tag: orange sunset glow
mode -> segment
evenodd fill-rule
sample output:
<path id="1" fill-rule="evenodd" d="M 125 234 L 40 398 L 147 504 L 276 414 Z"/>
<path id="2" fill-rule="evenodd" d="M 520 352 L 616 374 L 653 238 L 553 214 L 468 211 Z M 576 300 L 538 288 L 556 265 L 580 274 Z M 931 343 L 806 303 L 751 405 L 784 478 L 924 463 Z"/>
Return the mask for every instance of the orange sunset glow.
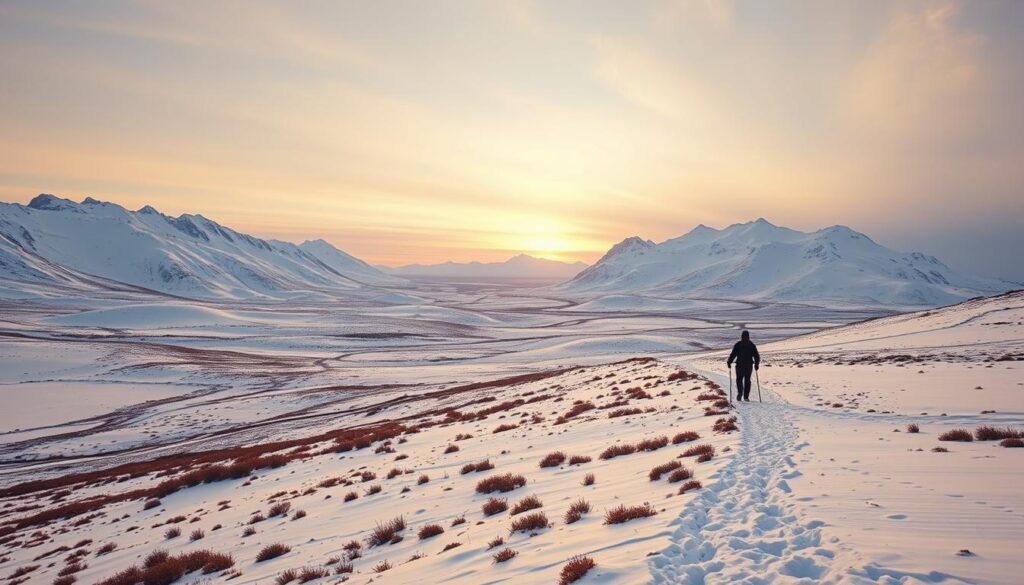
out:
<path id="1" fill-rule="evenodd" d="M 87 195 L 137 208 L 149 203 L 168 214 L 199 213 L 257 235 L 295 241 L 319 236 L 375 264 L 503 259 L 520 252 L 553 259 L 594 261 L 612 244 L 632 234 L 657 241 L 680 235 L 700 222 L 719 227 L 761 216 L 797 229 L 814 229 L 843 220 L 897 247 L 933 250 L 962 263 L 964 246 L 992 247 L 995 241 L 967 242 L 955 226 L 986 226 L 1005 240 L 1019 221 L 1023 117 L 1015 104 L 1024 82 L 1018 65 L 1020 42 L 1011 23 L 1021 6 L 949 1 L 797 3 L 783 10 L 752 2 L 658 0 L 640 3 L 515 1 L 506 2 L 328 3 L 313 7 L 284 3 L 108 2 L 90 6 L 8 2 L 0 5 L 0 109 L 0 198 L 22 203 L 41 191 L 79 199 Z"/>

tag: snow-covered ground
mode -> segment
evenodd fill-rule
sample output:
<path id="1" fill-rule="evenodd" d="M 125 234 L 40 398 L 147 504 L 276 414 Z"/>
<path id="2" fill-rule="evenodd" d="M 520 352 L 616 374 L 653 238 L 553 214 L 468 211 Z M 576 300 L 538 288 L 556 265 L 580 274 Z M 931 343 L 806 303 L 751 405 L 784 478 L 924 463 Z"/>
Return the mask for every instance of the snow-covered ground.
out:
<path id="1" fill-rule="evenodd" d="M 40 299 L 5 304 L 0 321 L 0 458 L 0 577 L 52 584 L 62 570 L 86 584 L 103 581 L 160 548 L 174 554 L 204 549 L 233 554 L 233 567 L 182 579 L 268 584 L 288 569 L 317 566 L 333 573 L 315 582 L 554 583 L 570 556 L 586 554 L 598 564 L 580 583 L 1015 583 L 1022 566 L 1014 545 L 1024 539 L 1023 450 L 999 447 L 999 441 L 939 442 L 944 430 L 991 425 L 1024 429 L 1020 364 L 1024 359 L 1024 296 L 1019 293 L 919 313 L 878 318 L 876 311 L 619 293 L 580 301 L 554 292 L 479 281 L 420 283 L 370 299 L 212 302 L 154 297 L 144 292 L 108 291 L 102 298 Z M 722 350 L 749 327 L 766 360 L 760 372 L 763 401 L 704 416 L 718 389 L 729 392 Z M 286 464 L 158 495 L 155 485 L 198 469 L 272 454 L 283 455 Z M 678 495 L 678 482 L 647 477 L 654 466 L 676 462 L 685 466 L 704 487 Z M 505 494 L 477 494 L 478 480 L 502 473 L 521 474 L 527 483 Z M 531 494 L 543 503 L 536 511 L 485 515 L 480 507 L 493 495 L 513 505 Z M 400 541 L 375 547 L 366 543 L 375 525 L 399 516 L 407 523 Z M 598 456 L 609 447 L 665 436 L 670 444 L 606 460 Z M 609 508 L 648 504 L 656 514 L 619 524 L 603 524 Z M 542 511 L 552 526 L 510 534 L 513 520 Z M 716 456 L 702 464 L 682 454 L 695 443 L 715 446 Z M 541 467 L 540 460 L 555 450 L 592 460 Z M 274 560 L 256 561 L 259 549 L 278 542 L 292 549 Z M 579 497 L 590 503 L 590 513 L 569 524 L 564 514 Z M 249 521 L 280 501 L 291 505 L 286 517 Z M 461 474 L 463 466 L 485 460 L 495 468 Z M 499 564 L 491 556 L 506 547 L 519 554 Z M 675 434 L 694 430 L 700 439 L 672 444 Z M 418 531 L 436 523 L 444 533 L 419 539 Z M 361 438 L 371 444 L 357 450 L 338 448 Z M 358 559 L 344 546 L 361 542 Z M 347 562 L 354 572 L 332 574 Z M 67 569 L 80 556 L 85 568 Z M 385 560 L 393 568 L 373 572 Z M 164 536 L 175 525 L 182 535 Z"/>

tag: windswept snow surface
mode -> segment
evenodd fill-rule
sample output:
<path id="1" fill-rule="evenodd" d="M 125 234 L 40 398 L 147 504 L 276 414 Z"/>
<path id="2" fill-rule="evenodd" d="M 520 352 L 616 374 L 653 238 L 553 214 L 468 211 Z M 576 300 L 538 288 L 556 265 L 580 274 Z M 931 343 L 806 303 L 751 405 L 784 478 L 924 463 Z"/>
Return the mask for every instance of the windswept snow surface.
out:
<path id="1" fill-rule="evenodd" d="M 1020 284 L 957 274 L 934 257 L 918 253 L 900 253 L 884 247 L 846 226 L 835 226 L 808 233 L 780 227 L 761 219 L 719 230 L 701 225 L 685 235 L 658 244 L 636 237 L 627 238 L 610 249 L 601 260 L 553 290 L 578 295 L 645 293 L 655 296 L 698 297 L 782 302 L 793 301 L 869 306 L 935 306 L 956 302 L 975 296 L 1005 292 Z"/>
<path id="2" fill-rule="evenodd" d="M 1024 357 L 1024 298 L 1018 293 L 905 315 L 881 316 L 878 310 L 636 294 L 581 301 L 546 290 L 476 282 L 416 282 L 401 289 L 372 289 L 357 297 L 310 296 L 226 301 L 170 299 L 127 288 L 106 288 L 99 297 L 33 298 L 0 304 L 0 386 L 5 407 L 0 410 L 0 554 L 4 577 L 23 570 L 28 583 L 52 583 L 85 538 L 77 583 L 97 583 L 161 548 L 175 554 L 208 548 L 233 554 L 231 570 L 187 575 L 177 582 L 268 583 L 290 568 L 352 566 L 351 583 L 554 583 L 568 558 L 585 553 L 598 564 L 580 583 L 924 584 L 935 583 L 1018 584 L 1024 511 L 1018 489 L 1024 480 L 1024 449 L 999 448 L 997 440 L 955 444 L 936 439 L 946 429 L 984 425 L 1024 429 L 1020 364 Z M 729 390 L 721 349 L 731 345 L 742 327 L 751 330 L 766 359 L 760 373 L 764 400 L 704 416 L 718 389 Z M 193 470 L 252 457 L 240 448 L 284 456 L 287 464 L 168 492 L 147 510 L 155 485 Z M 480 506 L 492 496 L 517 501 L 535 494 L 552 526 L 512 534 L 509 511 L 485 517 Z M 695 430 L 700 440 L 607 459 L 598 456 L 609 446 L 676 434 Z M 677 461 L 692 471 L 704 488 L 678 495 L 679 482 L 647 477 L 654 466 Z M 523 474 L 527 485 L 489 496 L 474 492 L 480 478 L 507 472 Z M 365 542 L 375 524 L 402 515 L 407 525 L 399 542 L 371 547 Z M 607 509 L 651 503 L 656 515 L 616 525 L 603 524 Z M 540 459 L 555 451 L 591 457 L 589 462 L 540 468 Z M 704 464 L 682 454 L 693 443 L 712 444 L 717 454 Z M 592 508 L 578 523 L 565 522 L 567 507 L 582 496 Z M 257 563 L 258 550 L 271 543 L 288 544 L 290 553 Z M 292 506 L 285 516 L 253 520 L 281 501 Z M 444 533 L 421 540 L 416 533 L 426 524 L 439 524 Z M 495 468 L 462 474 L 463 466 L 487 459 Z M 351 451 L 333 432 L 370 443 Z M 508 546 L 519 554 L 496 564 L 491 555 Z M 396 424 L 403 430 L 384 439 L 372 434 Z M 738 431 L 713 427 L 735 415 Z M 337 583 L 347 574 L 332 574 L 309 583 Z M 362 544 L 358 558 L 343 547 L 354 539 Z M 595 484 L 582 486 L 585 473 L 595 473 Z M 90 392 L 114 391 L 90 402 Z M 587 401 L 576 416 L 558 420 Z M 393 568 L 373 571 L 385 559 Z"/>

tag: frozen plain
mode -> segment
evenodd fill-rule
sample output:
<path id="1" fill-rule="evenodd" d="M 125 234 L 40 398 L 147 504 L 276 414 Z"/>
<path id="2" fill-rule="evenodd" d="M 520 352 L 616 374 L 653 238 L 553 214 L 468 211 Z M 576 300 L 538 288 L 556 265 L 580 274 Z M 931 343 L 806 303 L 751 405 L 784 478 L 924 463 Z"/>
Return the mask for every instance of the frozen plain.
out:
<path id="1" fill-rule="evenodd" d="M 5 525 L 66 503 L 154 485 L 160 470 L 106 484 L 86 480 L 58 488 L 60 478 L 157 458 L 315 437 L 323 433 L 401 420 L 432 423 L 379 453 L 374 448 L 291 459 L 285 467 L 255 471 L 254 478 L 201 484 L 163 497 L 159 506 L 145 511 L 141 499 L 110 502 L 97 511 L 20 529 L 4 542 L 5 572 L 38 566 L 20 578 L 49 584 L 65 564 L 66 550 L 35 561 L 42 553 L 93 539 L 79 582 L 101 582 L 160 548 L 172 553 L 204 548 L 233 553 L 238 583 L 268 582 L 286 570 L 323 565 L 353 540 L 362 541 L 375 524 L 402 514 L 409 526 L 401 543 L 363 549 L 351 572 L 321 578 L 323 582 L 412 582 L 428 575 L 451 582 L 555 582 L 562 564 L 574 554 L 588 554 L 598 565 L 582 582 L 908 583 L 1012 583 L 1023 566 L 1013 544 L 1022 540 L 1024 450 L 997 448 L 997 442 L 939 443 L 936 435 L 953 427 L 1024 425 L 1018 360 L 1024 359 L 1024 302 L 1020 295 L 836 328 L 878 314 L 864 309 L 617 295 L 584 300 L 491 282 L 421 282 L 385 301 L 206 303 L 126 293 L 4 306 L 0 345 L 4 413 L 0 423 Z M 721 352 L 744 326 L 752 330 L 764 353 L 763 404 L 741 404 L 726 415 L 706 417 L 697 395 L 728 385 Z M 510 504 L 536 494 L 553 526 L 534 535 L 508 533 L 511 516 L 483 517 L 476 479 L 503 472 L 522 473 L 528 484 L 506 495 Z M 706 464 L 680 457 L 684 443 L 604 461 L 597 456 L 608 446 L 681 433 L 694 430 L 718 451 Z M 678 496 L 673 485 L 647 478 L 651 467 L 680 460 L 705 487 Z M 657 515 L 607 527 L 601 520 L 607 508 L 651 502 Z M 645 412 L 608 419 L 613 392 L 641 387 L 652 398 L 627 400 Z M 440 413 L 482 400 L 514 407 L 466 420 L 447 420 Z M 249 525 L 254 512 L 284 500 L 307 513 L 302 519 L 274 518 Z M 539 460 L 553 450 L 593 458 L 580 466 L 538 467 Z M 561 520 L 569 504 L 581 496 L 590 501 L 592 513 L 573 525 Z M 495 565 L 487 543 L 500 534 L 519 555 Z M 291 553 L 270 561 L 254 562 L 259 548 L 277 541 L 290 545 Z M 445 527 L 444 535 L 419 541 L 414 533 L 428 523 Z M 167 520 L 186 515 L 182 536 L 166 540 Z M 463 465 L 489 458 L 495 470 L 461 475 Z M 714 421 L 736 415 L 739 432 L 714 432 Z M 11 489 L 29 480 L 58 482 L 28 494 Z M 556 425 L 577 400 L 596 407 Z M 98 546 L 115 541 L 116 550 L 96 557 Z M 515 419 L 519 427 L 496 434 L 494 428 Z M 598 480 L 586 489 L 579 482 L 588 471 Z M 344 479 L 332 488 L 317 487 L 334 476 Z M 322 439 L 305 448 L 315 452 L 330 442 Z M 189 542 L 192 529 L 204 530 L 204 537 Z M 231 571 L 201 578 L 226 580 Z M 377 476 L 362 486 L 364 470 Z M 342 504 L 348 490 L 360 497 Z M 374 573 L 384 560 L 394 568 Z M 382 492 L 365 495 L 378 482 Z"/>

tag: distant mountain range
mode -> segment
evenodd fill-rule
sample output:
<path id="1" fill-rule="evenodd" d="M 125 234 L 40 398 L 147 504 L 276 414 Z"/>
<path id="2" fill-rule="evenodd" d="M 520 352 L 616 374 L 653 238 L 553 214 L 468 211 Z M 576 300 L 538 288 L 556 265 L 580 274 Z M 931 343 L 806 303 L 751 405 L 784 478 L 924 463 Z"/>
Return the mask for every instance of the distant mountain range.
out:
<path id="1" fill-rule="evenodd" d="M 388 273 L 404 276 L 462 277 L 508 278 L 556 278 L 560 279 L 571 278 L 588 266 L 582 262 L 570 263 L 534 257 L 524 254 L 520 254 L 502 262 L 483 263 L 474 261 L 466 263 L 447 262 L 427 265 L 415 264 L 398 267 L 377 267 Z"/>
<path id="2" fill-rule="evenodd" d="M 897 306 L 931 306 L 947 304 L 978 296 L 995 294 L 1021 287 L 1019 283 L 969 276 L 954 272 L 934 257 L 918 253 L 900 253 L 879 245 L 863 234 L 839 225 L 807 233 L 773 225 L 764 219 L 735 225 L 720 230 L 701 225 L 682 236 L 658 244 L 633 236 L 613 246 L 599 261 L 570 280 L 555 287 L 558 292 L 577 294 L 640 293 L 695 297 Z"/>
<path id="3" fill-rule="evenodd" d="M 135 212 L 118 205 L 87 198 L 80 203 L 42 193 L 27 205 L 0 203 L 0 296 L 19 296 L 32 291 L 43 294 L 64 290 L 116 289 L 125 285 L 183 297 L 219 299 L 283 298 L 300 294 L 329 294 L 404 284 L 405 280 L 385 273 L 319 239 L 298 244 L 262 239 L 234 231 L 200 215 L 168 216 L 147 205 Z"/>

